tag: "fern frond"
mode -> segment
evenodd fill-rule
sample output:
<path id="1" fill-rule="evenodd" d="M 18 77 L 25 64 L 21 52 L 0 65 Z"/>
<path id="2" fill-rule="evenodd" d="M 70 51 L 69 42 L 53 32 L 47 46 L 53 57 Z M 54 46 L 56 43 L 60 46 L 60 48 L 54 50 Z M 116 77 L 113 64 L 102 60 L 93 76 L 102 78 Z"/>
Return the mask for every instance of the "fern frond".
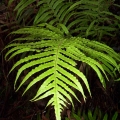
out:
<path id="1" fill-rule="evenodd" d="M 44 0 L 39 2 L 38 1 L 38 5 L 40 8 L 37 15 L 36 16 L 34 22 L 34 24 L 38 24 L 44 22 L 48 22 L 49 20 L 49 24 L 51 22 L 52 24 L 51 25 L 58 23 L 62 23 L 66 17 L 64 16 L 66 15 L 65 12 L 69 7 L 71 5 L 67 2 L 66 2 L 63 0 L 55 1 L 57 0 L 50 0 L 46 1 Z M 53 21 L 55 22 L 52 22 Z"/>
<path id="2" fill-rule="evenodd" d="M 60 34 L 57 34 L 54 32 L 54 35 L 53 32 L 51 32 L 50 30 L 47 29 L 43 29 L 43 28 L 42 29 L 39 29 L 39 27 L 35 27 L 34 30 L 33 27 L 26 27 L 26 28 L 23 28 L 13 32 L 11 34 L 29 34 L 35 37 L 36 39 L 38 36 L 40 37 L 39 34 L 41 34 L 42 37 L 48 37 L 49 38 L 49 37 L 52 38 L 53 37 L 53 38 L 58 38 L 58 37 L 61 37 L 61 35 Z M 46 25 L 46 24 L 45 24 Z M 47 27 L 47 26 L 46 27 Z"/>
<path id="3" fill-rule="evenodd" d="M 18 10 L 17 11 L 17 17 L 16 15 L 17 19 L 20 15 L 21 16 L 22 13 L 26 7 L 36 1 L 34 0 L 21 0 L 17 6 L 15 7 L 14 11 Z"/>
<path id="4" fill-rule="evenodd" d="M 33 18 L 34 20 L 33 24 L 36 25 L 43 23 L 48 23 L 54 26 L 54 27 L 58 27 L 58 24 L 61 24 L 65 26 L 67 31 L 71 35 L 77 34 L 79 36 L 86 37 L 91 36 L 100 40 L 104 34 L 111 36 L 114 35 L 111 33 L 116 31 L 115 23 L 114 25 L 105 26 L 105 23 L 109 21 L 114 21 L 110 19 L 114 17 L 118 24 L 119 23 L 120 17 L 109 12 L 109 10 L 110 4 L 104 2 L 107 2 L 103 0 L 98 1 L 94 0 L 91 1 L 87 0 L 74 1 L 68 2 L 64 0 L 41 0 L 36 2 L 35 0 L 23 0 L 18 3 L 19 4 L 15 7 L 15 11 L 17 11 L 17 17 L 19 22 L 22 19 L 26 20 L 26 17 L 24 18 L 27 7 L 29 9 L 26 13 L 29 18 L 32 13 L 29 13 L 29 10 L 33 11 L 34 11 L 34 8 L 37 12 L 37 14 L 33 12 L 34 16 Z M 33 9 L 29 8 L 29 5 L 32 5 Z M 10 0 L 9 3 L 10 3 L 15 0 Z M 113 16 L 110 18 L 109 17 L 109 16 Z M 61 32 L 65 32 L 63 31 L 61 30 Z M 34 3 L 34 5 L 31 4 Z M 27 22 L 26 25 L 28 22 L 27 20 Z"/>
<path id="5" fill-rule="evenodd" d="M 81 71 L 76 68 L 76 61 L 80 61 L 85 63 L 89 65 L 95 71 L 104 87 L 106 86 L 105 78 L 107 78 L 107 76 L 106 72 L 110 74 L 112 74 L 117 67 L 118 71 L 120 66 L 116 65 L 119 60 L 120 62 L 120 57 L 118 57 L 118 54 L 114 52 L 111 48 L 105 45 L 98 42 L 92 41 L 90 41 L 87 39 L 79 37 L 64 37 L 62 32 L 57 31 L 57 32 L 54 31 L 54 27 L 48 25 L 42 24 L 42 25 L 31 27 L 21 29 L 14 32 L 11 34 L 21 34 L 25 36 L 23 37 L 17 38 L 13 41 L 14 42 L 5 47 L 7 48 L 5 49 L 11 49 L 6 53 L 5 58 L 9 60 L 15 56 L 18 55 L 22 54 L 25 52 L 34 51 L 34 55 L 26 54 L 27 56 L 20 58 L 20 60 L 16 62 L 10 71 L 11 73 L 17 66 L 21 66 L 20 67 L 17 73 L 14 85 L 15 90 L 17 91 L 23 86 L 26 81 L 29 81 L 30 77 L 34 78 L 28 84 L 23 94 L 24 95 L 27 91 L 31 89 L 32 86 L 39 82 L 42 83 L 39 87 L 36 94 L 31 100 L 32 101 L 36 101 L 46 97 L 51 96 L 51 98 L 48 103 L 47 105 L 53 105 L 55 110 L 55 113 L 57 120 L 61 120 L 60 114 L 63 109 L 64 105 L 66 107 L 69 100 L 73 106 L 73 103 L 71 95 L 73 96 L 79 101 L 77 97 L 74 92 L 71 88 L 72 87 L 81 93 L 84 99 L 86 98 L 85 93 L 84 95 L 84 90 L 79 80 L 80 79 L 82 79 L 89 93 L 91 94 L 88 81 L 86 77 Z M 29 71 L 23 79 L 18 86 L 16 86 L 18 82 L 20 76 L 22 72 L 26 70 L 27 69 L 29 69 Z M 67 33 L 66 29 L 62 26 L 63 28 L 66 32 Z M 78 78 L 74 77 L 78 75 Z M 35 74 L 38 73 L 36 77 Z M 35 38 L 40 38 L 38 39 Z"/>

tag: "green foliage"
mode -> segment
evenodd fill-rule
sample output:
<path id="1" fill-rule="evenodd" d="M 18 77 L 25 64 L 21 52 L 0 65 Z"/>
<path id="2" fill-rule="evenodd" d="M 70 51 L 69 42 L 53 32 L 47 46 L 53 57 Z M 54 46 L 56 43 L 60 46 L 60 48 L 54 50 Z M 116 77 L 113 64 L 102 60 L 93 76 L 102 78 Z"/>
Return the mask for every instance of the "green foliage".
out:
<path id="1" fill-rule="evenodd" d="M 18 91 L 25 83 L 29 83 L 28 84 L 23 94 L 32 88 L 31 87 L 40 82 L 41 84 L 38 89 L 36 94 L 30 101 L 36 101 L 42 99 L 46 97 L 51 96 L 51 98 L 46 106 L 50 105 L 54 106 L 56 116 L 57 120 L 61 120 L 60 112 L 65 108 L 70 101 L 73 106 L 72 96 L 76 98 L 79 101 L 75 93 L 71 88 L 78 90 L 82 95 L 84 99 L 86 98 L 82 84 L 79 80 L 81 78 L 91 96 L 88 80 L 85 75 L 77 69 L 77 62 L 82 62 L 91 67 L 95 71 L 98 76 L 103 87 L 107 87 L 106 86 L 105 78 L 109 80 L 107 76 L 109 73 L 112 77 L 116 77 L 116 72 L 119 71 L 119 65 L 117 64 L 120 60 L 120 56 L 116 53 L 109 47 L 104 44 L 95 41 L 91 41 L 85 38 L 92 37 L 90 38 L 95 38 L 100 41 L 103 35 L 108 35 L 113 36 L 116 32 L 119 27 L 119 23 L 120 17 L 113 14 L 108 10 L 109 6 L 111 5 L 113 0 L 91 0 L 93 1 L 85 0 L 79 0 L 74 1 L 70 0 L 42 0 L 38 1 L 32 0 L 21 0 L 15 7 L 14 11 L 17 11 L 16 19 L 17 19 L 19 23 L 23 22 L 28 25 L 32 22 L 34 26 L 28 27 L 23 28 L 16 31 L 12 32 L 12 34 L 17 34 L 21 36 L 13 40 L 14 41 L 4 48 L 9 50 L 8 51 L 5 56 L 5 60 L 9 60 L 16 56 L 20 55 L 19 59 L 14 65 L 10 71 L 10 73 L 17 68 L 19 68 L 16 77 L 14 85 L 15 90 Z M 29 71 L 19 84 L 19 79 L 21 75 L 25 70 L 29 70 Z M 91 118 L 93 117 L 91 112 L 88 112 L 88 117 Z M 9 5 L 15 0 L 9 0 Z M 108 118 L 106 114 L 104 119 Z M 30 80 L 31 77 L 34 80 Z"/>
<path id="2" fill-rule="evenodd" d="M 74 110 L 72 110 L 70 117 L 71 118 L 67 118 L 67 116 L 65 120 L 70 120 L 72 118 L 75 120 L 84 120 L 82 119 L 87 120 L 117 120 L 118 114 L 118 112 L 116 112 L 112 115 L 107 114 L 109 113 L 104 114 L 101 110 L 96 107 L 94 111 L 88 110 L 87 113 L 84 111 L 83 112 L 79 110 L 77 114 L 76 114 Z"/>
<path id="3" fill-rule="evenodd" d="M 118 30 L 120 22 L 120 17 L 109 12 L 109 7 L 113 4 L 113 0 L 88 0 L 79 0 L 74 1 L 58 0 L 41 0 L 37 2 L 34 1 L 36 0 L 21 0 L 15 8 L 14 10 L 17 11 L 17 15 L 16 18 L 17 18 L 19 22 L 23 20 L 24 21 L 27 23 L 32 20 L 34 25 L 37 25 L 41 23 L 48 23 L 55 27 L 57 27 L 61 29 L 63 26 L 64 25 L 67 29 L 68 30 L 70 35 L 84 37 L 91 37 L 91 39 L 95 38 L 93 39 L 101 40 L 102 36 L 106 35 L 111 36 L 115 36 Z M 10 0 L 9 3 L 10 4 L 13 0 Z M 32 17 L 29 16 L 33 15 L 32 16 Z"/>
<path id="4" fill-rule="evenodd" d="M 16 31 L 12 32 L 12 34 L 17 34 L 21 36 L 17 38 L 11 43 L 4 48 L 9 50 L 8 51 L 5 56 L 5 60 L 9 60 L 16 56 L 26 53 L 25 57 L 20 58 L 14 65 L 10 71 L 10 73 L 17 67 L 19 66 L 19 69 L 17 73 L 14 85 L 15 90 L 17 91 L 23 86 L 26 81 L 29 81 L 30 77 L 33 76 L 33 80 L 29 82 L 23 94 L 23 95 L 33 86 L 38 82 L 42 81 L 42 83 L 39 87 L 35 96 L 30 101 L 36 101 L 42 99 L 46 97 L 51 96 L 47 106 L 50 105 L 54 106 L 56 116 L 57 120 L 61 120 L 60 112 L 66 107 L 69 102 L 74 106 L 72 99 L 72 95 L 79 101 L 75 93 L 71 88 L 78 90 L 82 95 L 85 100 L 86 97 L 84 91 L 79 79 L 82 79 L 88 91 L 91 95 L 88 81 L 85 75 L 76 68 L 77 61 L 83 62 L 91 67 L 95 71 L 99 78 L 101 83 L 104 87 L 106 86 L 105 79 L 108 79 L 107 74 L 108 73 L 113 76 L 117 76 L 114 71 L 115 69 L 119 71 L 119 67 L 116 63 L 120 61 L 120 56 L 116 53 L 109 47 L 104 44 L 95 41 L 91 41 L 85 38 L 68 36 L 64 35 L 63 31 L 48 24 L 39 24 L 41 25 L 23 28 Z M 17 87 L 19 77 L 23 71 L 27 70 L 28 68 L 29 71 Z M 39 74 L 35 77 L 36 72 Z M 78 80 L 75 76 L 79 76 Z M 28 54 L 31 52 L 33 54 Z"/>

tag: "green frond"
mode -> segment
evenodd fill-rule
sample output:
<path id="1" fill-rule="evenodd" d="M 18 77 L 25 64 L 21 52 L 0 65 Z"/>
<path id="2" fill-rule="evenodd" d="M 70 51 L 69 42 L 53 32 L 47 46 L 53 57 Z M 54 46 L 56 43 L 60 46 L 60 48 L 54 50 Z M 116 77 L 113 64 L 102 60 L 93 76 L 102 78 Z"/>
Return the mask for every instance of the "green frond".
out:
<path id="1" fill-rule="evenodd" d="M 33 59 L 38 59 L 38 61 L 40 57 L 41 58 L 45 56 L 46 56 L 46 57 L 51 55 L 51 51 L 48 51 L 40 54 L 39 53 L 34 55 L 30 55 L 22 59 L 21 59 L 15 63 L 13 67 L 11 69 L 9 73 L 13 71 L 16 67 L 23 63 L 25 63 Z"/>
<path id="2" fill-rule="evenodd" d="M 34 23 L 34 24 L 38 24 L 44 22 L 46 22 L 50 21 L 48 22 L 52 21 L 51 18 L 52 20 L 54 16 L 56 20 L 53 24 L 56 24 L 56 22 L 60 23 L 61 20 L 62 22 L 64 17 L 65 18 L 63 13 L 64 13 L 67 8 L 69 7 L 69 3 L 65 4 L 67 3 L 63 0 L 59 0 L 59 1 L 54 0 L 48 1 L 50 0 L 46 1 L 45 0 L 38 2 L 38 5 L 40 9 L 39 10 L 35 18 Z"/>
<path id="3" fill-rule="evenodd" d="M 21 14 L 22 14 L 23 10 L 29 5 L 32 3 L 35 2 L 35 0 L 28 0 L 22 4 L 21 6 L 16 6 L 16 8 L 14 10 L 16 10 L 16 9 L 19 10 L 17 11 L 17 15 L 16 15 L 17 18 L 22 15 Z M 17 8 L 17 7 L 19 7 Z M 19 5 L 19 4 L 18 5 Z"/>
<path id="4" fill-rule="evenodd" d="M 28 79 L 33 75 L 38 72 L 40 72 L 40 71 L 45 69 L 48 68 L 52 67 L 53 66 L 53 62 L 48 62 L 50 63 L 47 63 L 40 65 L 37 67 L 34 68 L 36 69 L 32 69 L 25 77 L 22 81 L 20 85 L 19 86 L 16 91 L 25 83 L 27 79 Z M 33 85 L 37 82 L 46 77 L 47 77 L 47 74 L 52 74 L 52 70 L 51 73 L 49 71 L 52 69 L 49 70 L 45 72 L 43 73 L 45 74 L 42 74 L 34 79 L 30 85 L 29 83 L 29 86 L 25 89 L 27 90 Z M 14 85 L 16 85 L 16 82 L 18 77 L 16 77 L 16 80 Z M 18 74 L 19 76 L 19 72 L 18 70 Z M 24 68 L 23 69 L 24 71 Z M 20 70 L 20 72 L 21 72 L 21 71 Z"/>
<path id="5" fill-rule="evenodd" d="M 36 25 L 40 23 L 45 23 L 45 22 L 55 26 L 59 23 L 60 24 L 62 24 L 68 28 L 67 25 L 68 24 L 70 23 L 70 19 L 73 17 L 75 17 L 77 13 L 75 11 L 76 8 L 71 6 L 76 6 L 72 4 L 76 4 L 73 2 L 67 2 L 64 0 L 55 0 L 47 1 L 43 0 L 39 2 L 38 1 L 39 10 L 34 20 L 34 25 Z M 75 22 L 74 26 L 76 24 Z"/>
<path id="6" fill-rule="evenodd" d="M 47 29 L 43 29 L 43 28 L 40 29 L 39 27 L 33 27 L 33 26 L 32 27 L 26 27 L 26 28 L 23 28 L 13 32 L 11 34 L 29 34 L 37 38 L 39 36 L 39 37 L 41 36 L 41 37 L 48 37 L 48 38 L 58 38 L 58 37 L 61 37 L 61 35 L 60 34 L 56 34 L 55 32 L 48 30 L 48 28 Z M 44 25 L 47 27 L 47 24 Z M 33 29 L 33 28 L 35 28 Z M 40 35 L 40 36 L 39 35 Z"/>
<path id="7" fill-rule="evenodd" d="M 26 52 L 33 51 L 33 52 L 37 50 L 29 48 L 27 48 L 23 47 L 25 48 L 23 48 L 19 50 L 18 50 L 11 55 L 8 60 L 19 54 Z M 36 51 L 41 52 L 39 50 Z"/>
<path id="8" fill-rule="evenodd" d="M 30 5 L 32 3 L 36 1 L 34 0 L 21 0 L 17 6 L 15 7 L 14 11 L 17 11 L 17 15 L 16 16 L 17 18 L 21 16 L 26 7 Z"/>
<path id="9" fill-rule="evenodd" d="M 96 72 L 100 80 L 104 87 L 106 86 L 105 83 L 104 79 L 100 71 L 101 70 L 105 75 L 107 79 L 107 76 L 101 64 L 96 61 L 97 60 L 92 59 L 92 57 L 90 57 L 84 56 L 86 55 L 81 52 L 80 51 L 80 50 L 74 47 L 70 47 L 69 52 L 74 53 L 75 57 L 76 55 L 78 59 L 76 60 L 79 60 L 83 62 L 84 62 L 92 67 Z M 85 85 L 88 85 L 87 81 L 85 80 L 84 79 Z M 88 89 L 88 90 L 90 89 L 86 86 Z M 96 56 L 97 58 L 97 55 Z"/>
<path id="10" fill-rule="evenodd" d="M 83 38 L 79 37 L 73 37 L 69 36 L 66 26 L 60 25 L 61 29 L 57 29 L 57 32 L 55 32 L 55 27 L 47 24 L 42 24 L 38 26 L 29 27 L 18 30 L 11 34 L 17 34 L 24 35 L 24 37 L 17 38 L 10 44 L 5 49 L 9 49 L 5 56 L 5 58 L 9 60 L 15 56 L 22 54 L 25 52 L 27 56 L 20 58 L 13 66 L 10 71 L 10 74 L 16 67 L 20 66 L 18 71 L 16 77 L 14 85 L 15 90 L 18 91 L 25 83 L 27 81 L 29 82 L 23 94 L 23 95 L 33 86 L 38 82 L 42 83 L 41 84 L 38 89 L 35 96 L 30 101 L 36 101 L 42 99 L 46 97 L 52 96 L 47 105 L 51 105 L 54 106 L 56 116 L 57 120 L 61 120 L 60 114 L 62 111 L 64 106 L 66 106 L 70 101 L 73 106 L 72 96 L 76 98 L 79 101 L 73 90 L 71 88 L 75 89 L 81 93 L 84 99 L 86 98 L 83 87 L 79 79 L 83 80 L 84 85 L 85 84 L 88 91 L 91 95 L 89 83 L 86 77 L 80 70 L 76 68 L 77 61 L 83 62 L 91 67 L 95 71 L 101 82 L 104 87 L 106 86 L 105 78 L 108 79 L 107 74 L 111 74 L 109 75 L 114 76 L 117 74 L 112 74 L 116 68 L 118 71 L 120 66 L 116 64 L 120 59 L 119 55 L 116 53 L 109 47 L 103 44 Z M 22 81 L 18 81 L 23 71 L 27 70 L 25 69 L 30 70 L 23 79 Z M 63 36 L 62 32 L 60 30 L 65 32 L 68 36 L 67 37 Z M 29 54 L 29 51 L 33 51 L 34 53 L 33 55 Z M 29 81 L 30 77 L 33 79 Z M 15 85 L 20 82 L 18 86 Z M 37 76 L 34 75 L 37 73 Z"/>
<path id="11" fill-rule="evenodd" d="M 15 8 L 14 10 L 17 11 L 17 17 L 18 21 L 22 21 L 23 18 L 25 22 L 27 21 L 26 25 L 28 22 L 26 18 L 33 14 L 33 20 L 32 20 L 34 25 L 37 25 L 42 23 L 46 23 L 50 24 L 55 27 L 58 27 L 58 24 L 60 24 L 64 25 L 67 29 L 66 29 L 68 34 L 69 33 L 72 35 L 76 34 L 79 36 L 86 37 L 93 36 L 94 38 L 96 37 L 100 40 L 104 34 L 111 35 L 109 36 L 113 35 L 110 33 L 116 31 L 116 30 L 117 29 L 112 26 L 104 26 L 104 22 L 111 21 L 111 18 L 108 17 L 111 16 L 115 18 L 115 19 L 119 21 L 120 19 L 120 17 L 108 11 L 110 6 L 109 4 L 104 2 L 104 0 L 98 0 L 100 1 L 92 0 L 93 1 L 86 0 L 74 1 L 68 2 L 64 0 L 42 0 L 38 1 L 32 0 L 21 0 Z M 9 0 L 9 4 L 14 1 L 15 0 Z M 32 5 L 30 4 L 34 3 L 35 4 L 31 6 L 34 7 L 32 8 L 28 5 Z M 38 12 L 36 13 L 34 13 L 34 9 Z M 26 17 L 25 15 L 26 13 L 27 15 Z M 31 13 L 29 12 L 30 10 L 31 12 Z M 103 24 L 103 26 L 100 25 Z M 65 30 L 61 31 L 64 32 L 64 31 Z"/>

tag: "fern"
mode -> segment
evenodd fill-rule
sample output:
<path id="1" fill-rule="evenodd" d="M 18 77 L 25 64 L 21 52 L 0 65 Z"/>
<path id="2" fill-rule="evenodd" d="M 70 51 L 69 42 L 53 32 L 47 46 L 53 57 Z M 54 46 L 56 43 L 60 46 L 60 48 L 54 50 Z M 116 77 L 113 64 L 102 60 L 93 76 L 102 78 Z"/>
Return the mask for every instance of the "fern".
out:
<path id="1" fill-rule="evenodd" d="M 95 39 L 100 40 L 101 40 L 102 36 L 106 35 L 111 36 L 115 36 L 116 32 L 117 30 L 118 32 L 117 25 L 119 28 L 119 23 L 120 17 L 109 12 L 109 8 L 113 3 L 115 1 L 111 0 L 100 0 L 98 1 L 94 0 L 88 1 L 90 0 L 69 1 L 69 2 L 65 0 L 41 0 L 37 2 L 34 0 L 21 0 L 15 8 L 14 11 L 17 11 L 16 19 L 21 23 L 23 18 L 23 21 L 28 25 L 29 22 L 27 21 L 33 21 L 33 24 L 36 25 L 43 23 L 48 23 L 55 27 L 59 28 L 62 32 L 64 32 L 68 35 L 69 34 L 74 36 L 75 35 L 82 37 L 88 38 L 89 36 Z M 9 0 L 9 6 L 13 1 L 15 0 Z M 114 18 L 114 20 L 112 19 L 110 18 Z M 68 30 L 67 32 L 64 31 Z"/>
<path id="2" fill-rule="evenodd" d="M 24 53 L 32 51 L 35 54 L 25 54 L 28 55 L 22 58 L 14 64 L 10 71 L 10 74 L 16 67 L 20 66 L 20 67 L 17 73 L 14 85 L 14 88 L 17 92 L 25 82 L 29 80 L 30 77 L 35 75 L 35 73 L 39 73 L 39 75 L 29 82 L 23 94 L 23 95 L 34 85 L 38 82 L 43 81 L 42 84 L 37 91 L 36 95 L 30 100 L 32 101 L 36 101 L 42 99 L 46 97 L 51 96 L 51 98 L 46 106 L 50 105 L 54 106 L 56 118 L 57 120 L 61 120 L 61 118 L 60 114 L 64 108 L 64 106 L 67 107 L 67 104 L 69 100 L 74 107 L 74 105 L 72 100 L 72 96 L 73 96 L 79 101 L 76 95 L 72 90 L 71 87 L 72 87 L 80 92 L 85 100 L 86 97 L 82 86 L 78 79 L 75 77 L 76 75 L 81 79 L 82 79 L 87 89 L 91 96 L 91 94 L 89 86 L 89 84 L 85 75 L 76 68 L 76 61 L 80 61 L 85 63 L 92 67 L 95 71 L 99 77 L 100 81 L 104 87 L 106 86 L 105 82 L 105 78 L 107 78 L 108 80 L 106 72 L 111 73 L 111 75 L 114 70 L 115 69 L 119 71 L 119 68 L 117 64 L 117 63 L 120 59 L 119 55 L 116 53 L 109 47 L 105 45 L 95 41 L 90 41 L 87 39 L 79 37 L 71 37 L 69 36 L 65 37 L 61 31 L 61 30 L 52 26 L 47 24 L 39 24 L 41 25 L 23 28 L 18 30 L 14 32 L 11 33 L 14 34 L 19 34 L 24 35 L 14 40 L 12 40 L 14 41 L 4 48 L 9 49 L 5 56 L 5 59 L 11 60 L 14 56 L 23 54 Z M 23 79 L 17 87 L 18 80 L 22 72 L 27 69 L 28 69 L 30 70 Z M 103 69 L 105 68 L 105 65 L 107 69 Z M 55 32 L 56 30 L 57 29 L 57 32 Z"/>

